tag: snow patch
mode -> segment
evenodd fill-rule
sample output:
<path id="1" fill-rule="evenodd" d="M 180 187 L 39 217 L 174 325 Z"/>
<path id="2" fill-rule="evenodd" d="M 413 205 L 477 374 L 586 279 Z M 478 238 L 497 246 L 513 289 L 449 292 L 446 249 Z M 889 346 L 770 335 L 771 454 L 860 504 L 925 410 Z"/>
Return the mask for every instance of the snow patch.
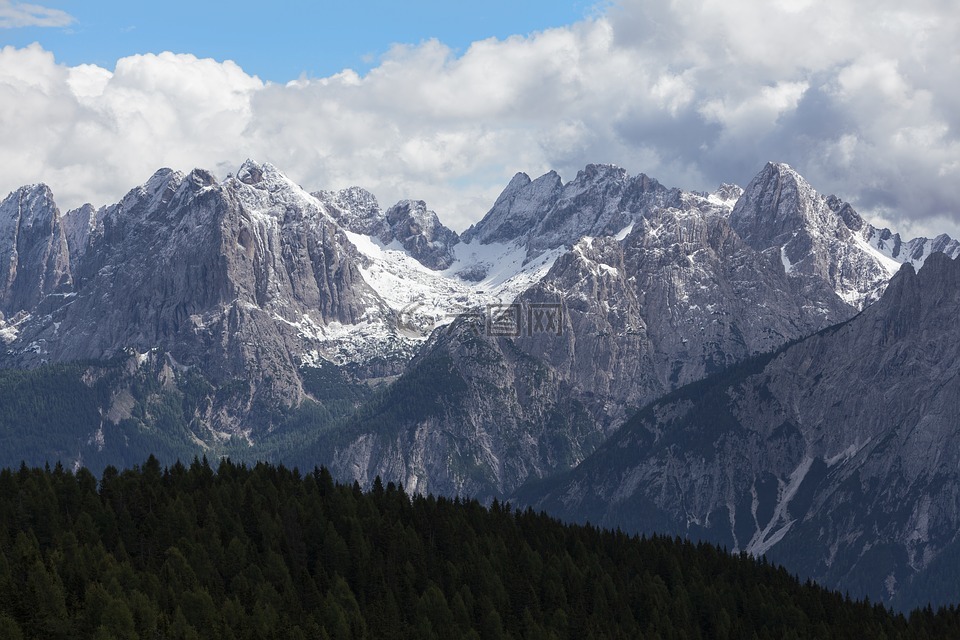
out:
<path id="1" fill-rule="evenodd" d="M 555 249 L 528 260 L 526 247 L 517 242 L 481 244 L 477 242 L 456 244 L 452 249 L 454 261 L 447 269 L 440 271 L 431 270 L 413 258 L 396 241 L 386 246 L 372 237 L 344 230 L 345 234 L 358 250 L 370 259 L 370 264 L 360 269 L 366 282 L 401 318 L 402 327 L 419 329 L 416 338 L 424 338 L 435 328 L 452 322 L 458 314 L 483 309 L 486 305 L 512 302 L 518 295 L 543 278 L 565 249 Z M 479 274 L 480 280 L 466 279 L 463 274 Z"/>
<path id="2" fill-rule="evenodd" d="M 789 259 L 786 254 L 786 243 L 780 248 L 780 257 L 786 274 L 790 274 L 793 269 L 793 265 Z"/>
<path id="3" fill-rule="evenodd" d="M 617 241 L 623 241 L 632 231 L 636 223 L 632 222 L 629 224 L 616 234 L 615 237 Z"/>
<path id="4" fill-rule="evenodd" d="M 890 257 L 864 240 L 859 234 L 852 234 L 856 247 L 874 259 L 886 272 L 890 278 L 894 276 L 899 270 L 901 266 L 900 262 Z"/>

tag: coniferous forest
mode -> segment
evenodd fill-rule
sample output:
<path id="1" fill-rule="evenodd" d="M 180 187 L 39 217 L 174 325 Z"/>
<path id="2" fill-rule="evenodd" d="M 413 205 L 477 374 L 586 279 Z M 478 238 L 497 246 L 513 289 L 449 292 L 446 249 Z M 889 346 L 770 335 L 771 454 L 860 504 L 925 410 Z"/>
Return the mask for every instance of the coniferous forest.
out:
<path id="1" fill-rule="evenodd" d="M 915 611 L 908 617 L 798 581 L 782 569 L 710 546 L 667 538 L 644 539 L 586 526 L 564 525 L 550 517 L 495 502 L 488 508 L 475 501 L 406 495 L 401 487 L 377 481 L 371 491 L 335 483 L 324 468 L 306 474 L 266 463 L 250 467 L 223 460 L 215 470 L 205 460 L 163 468 L 152 456 L 144 465 L 122 472 L 108 466 L 99 482 L 89 471 L 25 467 L 0 472 L 0 639 L 107 638 L 525 638 L 960 638 L 960 613 L 955 609 Z"/>

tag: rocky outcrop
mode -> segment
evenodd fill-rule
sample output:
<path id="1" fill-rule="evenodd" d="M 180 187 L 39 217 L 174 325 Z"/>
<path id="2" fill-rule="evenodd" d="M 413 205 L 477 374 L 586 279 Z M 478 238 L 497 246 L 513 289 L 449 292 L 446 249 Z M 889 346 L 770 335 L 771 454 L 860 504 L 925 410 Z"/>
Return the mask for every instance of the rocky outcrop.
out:
<path id="1" fill-rule="evenodd" d="M 63 217 L 63 221 L 69 252 L 71 272 L 76 272 L 90 242 L 91 238 L 97 232 L 98 212 L 91 204 L 85 204 L 79 208 L 68 211 Z M 100 209 L 100 214 L 106 209 Z"/>
<path id="2" fill-rule="evenodd" d="M 355 186 L 337 191 L 316 191 L 312 195 L 325 204 L 330 215 L 342 227 L 352 232 L 378 238 L 391 236 L 390 227 L 376 197 L 367 190 Z"/>
<path id="3" fill-rule="evenodd" d="M 532 181 L 526 173 L 517 173 L 498 198 L 491 209 L 482 220 L 465 231 L 462 237 L 465 242 L 479 241 L 482 245 L 497 242 L 506 242 L 527 236 L 539 223 L 537 216 L 548 210 L 558 200 L 563 189 L 562 179 L 556 172 L 552 171 Z"/>
<path id="4" fill-rule="evenodd" d="M 769 163 L 749 184 L 730 215 L 730 222 L 739 235 L 752 247 L 780 260 L 786 273 L 795 278 L 807 281 L 828 282 L 845 301 L 859 308 L 876 299 L 900 264 L 872 250 L 858 233 L 864 223 L 852 208 L 837 199 L 829 199 L 819 194 L 788 165 Z"/>

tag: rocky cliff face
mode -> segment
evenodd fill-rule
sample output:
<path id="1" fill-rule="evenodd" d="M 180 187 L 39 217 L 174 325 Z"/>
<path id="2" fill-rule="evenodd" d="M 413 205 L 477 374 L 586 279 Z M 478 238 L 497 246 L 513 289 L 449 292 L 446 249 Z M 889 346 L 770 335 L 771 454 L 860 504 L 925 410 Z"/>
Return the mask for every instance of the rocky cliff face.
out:
<path id="1" fill-rule="evenodd" d="M 906 264 L 877 303 L 849 321 L 819 333 L 781 351 L 680 390 L 648 406 L 577 469 L 545 486 L 521 490 L 520 499 L 562 516 L 607 525 L 701 537 L 756 554 L 764 553 L 825 584 L 909 607 L 922 601 L 924 591 L 917 588 L 931 571 L 950 573 L 939 564 L 955 550 L 960 522 L 960 435 L 955 417 L 960 409 L 960 336 L 954 319 L 960 310 L 960 262 L 935 253 L 918 273 Z M 960 591 L 938 593 L 943 602 L 957 600 Z"/>
<path id="2" fill-rule="evenodd" d="M 631 178 L 624 169 L 611 165 L 589 165 L 565 185 L 554 171 L 532 181 L 523 173 L 516 175 L 484 218 L 464 233 L 464 240 L 483 244 L 519 240 L 527 247 L 530 258 L 557 247 L 571 246 L 584 237 L 613 236 L 622 232 L 646 213 L 672 207 L 682 208 L 682 192 L 678 189 L 668 189 L 653 179 L 642 174 Z"/>
<path id="3" fill-rule="evenodd" d="M 71 271 L 77 271 L 91 239 L 97 232 L 98 224 L 98 215 L 102 215 L 106 211 L 105 207 L 98 211 L 91 204 L 86 204 L 78 208 L 67 212 L 63 217 L 63 221 L 69 253 Z"/>
<path id="4" fill-rule="evenodd" d="M 390 230 L 390 236 L 380 238 L 386 243 L 390 240 L 396 240 L 411 256 L 430 269 L 443 270 L 452 265 L 455 259 L 452 253 L 452 247 L 460 241 L 456 233 L 441 224 L 435 212 L 427 209 L 424 201 L 403 200 L 392 207 L 384 215 Z"/>
<path id="5" fill-rule="evenodd" d="M 329 213 L 337 222 L 340 226 L 352 232 L 377 238 L 390 235 L 390 227 L 376 197 L 371 193 L 359 187 L 352 187 L 335 192 L 331 191 L 321 191 L 311 194 L 325 204 Z"/>
<path id="6" fill-rule="evenodd" d="M 51 191 L 44 185 L 33 185 L 20 188 L 12 193 L 0 203 L 0 314 L 10 317 L 22 312 L 29 313 L 51 294 L 67 292 L 72 281 L 66 234 L 59 210 L 56 206 Z"/>
<path id="7" fill-rule="evenodd" d="M 843 300 L 858 308 L 875 301 L 902 263 L 908 262 L 918 267 L 931 252 L 942 252 L 952 257 L 960 253 L 960 244 L 944 235 L 932 241 L 920 237 L 906 243 L 887 229 L 879 230 L 864 221 L 852 207 L 835 196 L 824 197 L 816 192 L 796 171 L 782 163 L 769 163 L 748 185 L 734 207 L 729 219 L 733 228 L 754 249 L 779 258 L 786 273 L 802 281 L 828 282 Z"/>

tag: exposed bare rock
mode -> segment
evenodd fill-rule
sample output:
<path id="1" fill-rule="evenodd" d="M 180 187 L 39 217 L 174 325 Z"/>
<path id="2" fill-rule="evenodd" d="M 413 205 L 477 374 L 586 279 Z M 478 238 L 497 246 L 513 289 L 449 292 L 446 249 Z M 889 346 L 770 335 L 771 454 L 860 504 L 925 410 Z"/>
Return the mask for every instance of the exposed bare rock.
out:
<path id="1" fill-rule="evenodd" d="M 447 269 L 454 261 L 452 247 L 459 242 L 458 234 L 441 224 L 435 212 L 427 209 L 424 201 L 404 200 L 391 207 L 384 215 L 390 230 L 389 236 L 380 236 L 384 244 L 396 239 L 410 255 L 429 268 L 436 270 Z"/>
<path id="2" fill-rule="evenodd" d="M 100 214 L 77 270 L 74 296 L 22 328 L 8 358 L 20 366 L 85 359 L 104 360 L 132 350 L 141 353 L 157 348 L 171 355 L 176 362 L 202 371 L 216 386 L 238 382 L 244 389 L 213 429 L 229 432 L 248 427 L 246 416 L 253 407 L 295 407 L 304 396 L 298 369 L 312 354 L 336 361 L 336 335 L 328 328 L 380 323 L 387 331 L 395 321 L 392 313 L 360 275 L 356 250 L 316 200 L 291 183 L 272 166 L 246 162 L 236 176 L 220 183 L 206 171 L 196 170 L 187 175 L 161 169 L 146 183 Z M 80 244 L 83 232 L 74 234 Z"/>
<path id="3" fill-rule="evenodd" d="M 19 312 L 31 313 L 49 294 L 67 292 L 72 281 L 66 233 L 51 192 L 45 184 L 22 187 L 8 195 L 0 204 L 0 313 L 11 317 Z"/>
<path id="4" fill-rule="evenodd" d="M 351 437 L 340 442 L 334 465 L 338 473 L 369 483 L 377 475 L 398 479 L 423 491 L 489 496 L 505 494 L 529 478 L 543 477 L 578 463 L 616 429 L 634 409 L 683 384 L 851 317 L 856 310 L 838 297 L 828 281 L 788 278 L 779 260 L 751 248 L 733 231 L 721 198 L 669 191 L 643 176 L 631 180 L 622 171 L 603 167 L 587 169 L 559 195 L 550 174 L 539 184 L 516 177 L 485 220 L 469 236 L 501 239 L 509 228 L 506 211 L 544 227 L 542 237 L 532 233 L 527 242 L 541 241 L 553 229 L 555 239 L 578 236 L 573 223 L 608 231 L 596 238 L 584 233 L 553 264 L 547 274 L 504 309 L 517 324 L 515 335 L 492 335 L 483 314 L 439 330 L 423 348 L 384 406 L 403 402 L 399 394 L 406 382 L 423 379 L 436 363 L 443 363 L 443 383 L 416 391 L 436 398 L 428 411 L 403 412 L 386 430 L 375 420 L 353 425 Z M 546 210 L 531 213 L 517 209 L 523 195 Z M 558 326 L 536 327 L 536 314 L 557 319 Z"/>

